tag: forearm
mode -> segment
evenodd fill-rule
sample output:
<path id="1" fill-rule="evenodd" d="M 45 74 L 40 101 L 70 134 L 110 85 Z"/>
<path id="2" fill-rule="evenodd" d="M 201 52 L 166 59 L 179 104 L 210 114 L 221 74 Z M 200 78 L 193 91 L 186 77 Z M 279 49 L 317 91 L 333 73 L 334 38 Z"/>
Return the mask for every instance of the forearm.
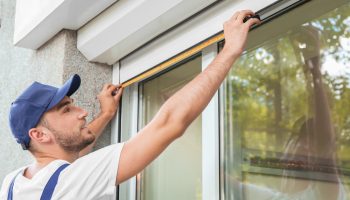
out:
<path id="1" fill-rule="evenodd" d="M 108 114 L 100 113 L 95 119 L 88 124 L 88 129 L 95 134 L 96 139 L 100 136 L 104 129 L 113 117 L 115 115 L 111 114 Z"/>
<path id="2" fill-rule="evenodd" d="M 207 68 L 184 87 L 176 93 L 161 107 L 160 112 L 168 113 L 168 121 L 175 125 L 179 126 L 183 126 L 183 129 L 186 129 L 189 124 L 201 113 L 208 104 L 215 93 L 218 89 L 228 73 L 235 60 L 238 58 L 239 54 L 234 54 L 229 50 L 223 49 L 213 61 Z"/>
<path id="3" fill-rule="evenodd" d="M 133 176 L 138 173 L 165 150 L 168 145 L 181 135 L 193 120 L 202 112 L 213 96 L 229 71 L 234 61 L 238 56 L 222 51 L 206 69 L 167 100 L 162 106 L 152 121 L 139 131 L 137 135 L 125 143 L 120 160 L 118 175 L 116 182 L 119 183 Z"/>
<path id="4" fill-rule="evenodd" d="M 97 141 L 97 140 L 100 136 L 107 125 L 113 117 L 113 115 L 112 114 L 100 113 L 94 120 L 89 123 L 87 127 L 88 127 L 89 131 L 90 131 L 95 135 L 95 139 L 93 143 L 88 146 L 81 151 L 80 151 L 79 155 L 80 157 L 85 155 L 91 152 Z"/>
<path id="5" fill-rule="evenodd" d="M 137 135 L 126 142 L 121 153 L 116 182 L 117 184 L 133 176 L 138 173 L 143 169 L 162 152 L 172 141 L 180 136 L 194 119 L 197 118 L 208 104 L 222 82 L 225 78 L 234 62 L 241 53 L 244 47 L 248 32 L 252 25 L 259 23 L 259 19 L 251 19 L 244 23 L 243 20 L 245 17 L 255 15 L 252 11 L 245 10 L 235 13 L 228 21 L 224 23 L 225 47 L 208 67 L 201 73 L 177 92 L 165 102 L 151 122 L 147 124 L 144 128 L 139 131 Z"/>
<path id="6" fill-rule="evenodd" d="M 336 145 L 335 142 L 335 134 L 332 122 L 331 116 L 331 112 L 327 96 L 322 79 L 322 75 L 320 69 L 320 57 L 318 56 L 306 61 L 308 65 L 311 70 L 313 76 L 314 96 L 314 107 L 315 117 L 314 115 L 315 130 L 313 134 L 313 138 L 312 142 L 313 146 L 313 150 L 316 155 L 314 156 L 321 156 L 325 158 L 335 160 L 334 153 Z"/>
<path id="7" fill-rule="evenodd" d="M 188 126 L 205 108 L 225 78 L 234 62 L 242 52 L 244 48 L 248 33 L 252 25 L 261 23 L 258 19 L 251 19 L 244 23 L 243 20 L 245 17 L 254 15 L 254 13 L 248 10 L 237 12 L 224 24 L 225 45 L 223 49 L 209 66 L 193 80 L 182 88 L 169 99 L 164 104 L 154 119 L 154 122 L 161 122 L 163 123 L 158 123 L 160 127 L 164 126 L 175 130 L 165 135 L 170 136 L 170 141 L 175 138 L 180 136 Z M 168 139 L 165 141 L 169 142 Z"/>

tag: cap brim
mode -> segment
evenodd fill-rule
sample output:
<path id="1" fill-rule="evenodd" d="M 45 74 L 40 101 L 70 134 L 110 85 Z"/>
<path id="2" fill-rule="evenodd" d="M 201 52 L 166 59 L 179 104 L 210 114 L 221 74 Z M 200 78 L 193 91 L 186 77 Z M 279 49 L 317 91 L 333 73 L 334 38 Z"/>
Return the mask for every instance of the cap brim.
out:
<path id="1" fill-rule="evenodd" d="M 58 89 L 56 93 L 52 99 L 46 110 L 48 110 L 52 108 L 58 104 L 65 96 L 70 96 L 76 92 L 80 86 L 81 82 L 81 80 L 79 75 L 75 74 L 70 79 L 66 81 L 62 87 Z"/>

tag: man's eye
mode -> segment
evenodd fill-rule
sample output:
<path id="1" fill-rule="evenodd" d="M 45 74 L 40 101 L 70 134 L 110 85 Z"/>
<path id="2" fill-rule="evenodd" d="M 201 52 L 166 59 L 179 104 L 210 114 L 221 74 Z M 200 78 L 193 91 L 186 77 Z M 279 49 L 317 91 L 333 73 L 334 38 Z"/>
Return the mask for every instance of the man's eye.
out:
<path id="1" fill-rule="evenodd" d="M 67 106 L 64 110 L 64 113 L 69 112 L 70 112 L 70 108 L 68 107 Z"/>

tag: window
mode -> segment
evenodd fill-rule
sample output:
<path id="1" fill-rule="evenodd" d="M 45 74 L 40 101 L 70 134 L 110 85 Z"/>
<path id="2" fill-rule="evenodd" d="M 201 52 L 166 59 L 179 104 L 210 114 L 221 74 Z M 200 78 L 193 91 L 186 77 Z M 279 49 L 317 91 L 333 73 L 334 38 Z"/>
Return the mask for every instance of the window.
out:
<path id="1" fill-rule="evenodd" d="M 141 184 L 139 192 L 139 199 L 144 200 L 176 200 L 180 199 L 185 200 L 194 200 L 201 199 L 202 178 L 202 147 L 201 124 L 201 116 L 193 122 L 184 135 L 173 143 L 154 161 L 147 167 L 141 175 Z M 201 70 L 201 56 L 197 57 L 153 79 L 141 83 L 140 102 L 141 108 L 140 119 L 142 128 L 148 123 L 158 111 L 162 104 L 173 94 L 196 76 Z"/>
<path id="2" fill-rule="evenodd" d="M 350 47 L 350 2 L 337 0 L 331 1 L 319 0 L 308 3 L 296 9 L 253 31 L 250 36 L 247 50 L 236 63 L 233 67 L 224 84 L 222 98 L 222 133 L 221 142 L 222 150 L 221 155 L 222 199 L 237 200 L 291 199 L 312 200 L 346 199 L 350 198 L 349 188 L 350 184 Z"/>

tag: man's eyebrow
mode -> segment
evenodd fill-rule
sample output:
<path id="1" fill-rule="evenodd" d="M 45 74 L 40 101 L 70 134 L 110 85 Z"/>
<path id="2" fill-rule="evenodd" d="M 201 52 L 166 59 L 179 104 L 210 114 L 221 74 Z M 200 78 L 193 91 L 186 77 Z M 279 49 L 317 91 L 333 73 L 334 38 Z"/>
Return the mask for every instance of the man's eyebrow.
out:
<path id="1" fill-rule="evenodd" d="M 64 101 L 60 103 L 56 106 L 56 110 L 59 110 L 63 107 L 67 105 L 72 103 L 72 101 L 70 100 L 66 100 L 68 101 Z"/>

